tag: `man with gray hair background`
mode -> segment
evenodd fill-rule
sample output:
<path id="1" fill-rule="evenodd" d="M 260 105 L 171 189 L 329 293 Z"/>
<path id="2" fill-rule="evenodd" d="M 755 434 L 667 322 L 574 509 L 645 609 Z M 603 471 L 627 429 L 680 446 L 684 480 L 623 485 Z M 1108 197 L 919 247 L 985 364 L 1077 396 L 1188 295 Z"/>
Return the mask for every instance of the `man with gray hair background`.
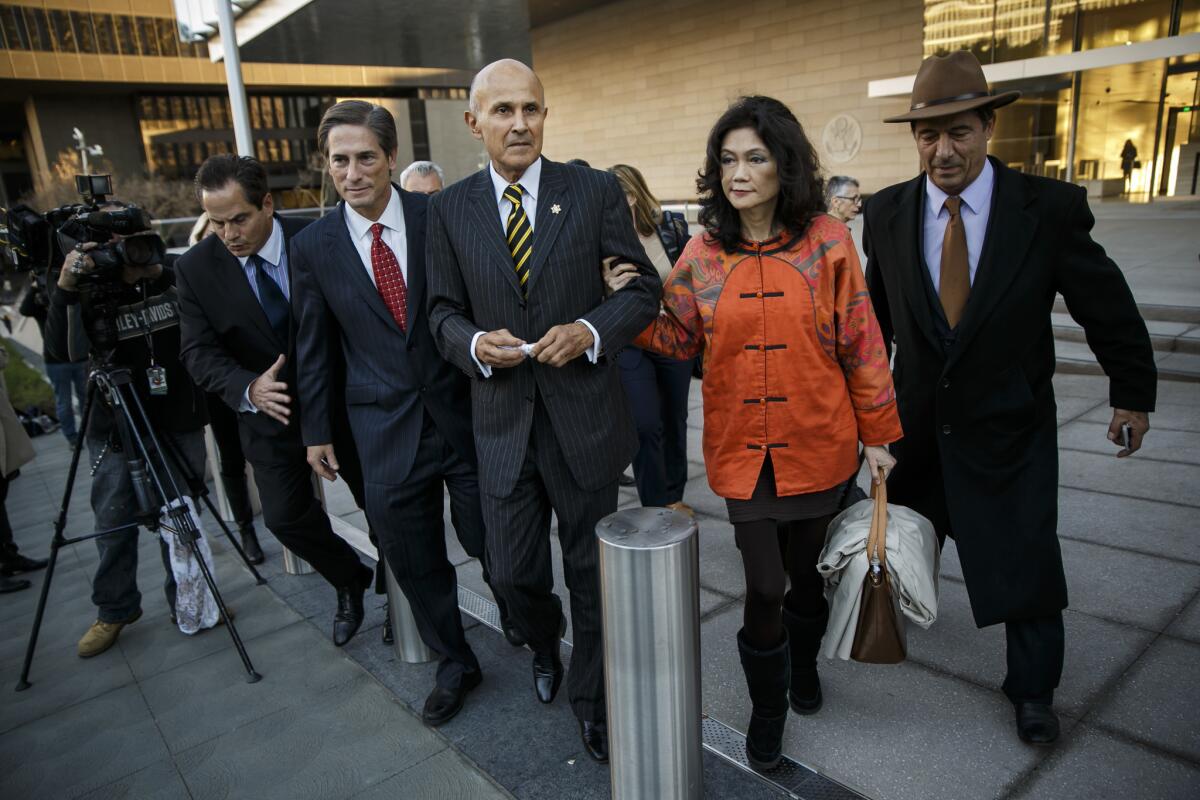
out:
<path id="1" fill-rule="evenodd" d="M 845 224 L 849 224 L 862 210 L 862 200 L 858 180 L 848 176 L 832 176 L 827 180 L 825 195 L 827 213 Z"/>
<path id="2" fill-rule="evenodd" d="M 443 189 L 445 184 L 444 170 L 434 162 L 426 160 L 419 160 L 413 162 L 401 172 L 398 183 L 403 190 L 432 196 Z"/>

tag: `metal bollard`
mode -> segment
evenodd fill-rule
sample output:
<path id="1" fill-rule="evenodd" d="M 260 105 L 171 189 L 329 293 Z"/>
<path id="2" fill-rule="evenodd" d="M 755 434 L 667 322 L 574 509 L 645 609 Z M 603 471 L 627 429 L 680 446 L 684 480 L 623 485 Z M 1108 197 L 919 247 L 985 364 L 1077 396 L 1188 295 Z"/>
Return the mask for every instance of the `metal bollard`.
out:
<path id="1" fill-rule="evenodd" d="M 288 548 L 283 547 L 283 559 L 285 572 L 290 575 L 305 575 L 313 573 L 315 570 L 309 563 L 293 553 Z"/>
<path id="2" fill-rule="evenodd" d="M 421 639 L 411 607 L 385 560 L 384 567 L 388 600 L 388 609 L 393 635 L 393 648 L 398 659 L 406 663 L 425 663 L 435 660 L 438 656 Z"/>
<path id="3" fill-rule="evenodd" d="M 597 523 L 599 554 L 612 793 L 614 800 L 653 798 L 657 800 L 691 800 L 702 796 L 702 763 L 698 543 L 696 520 L 683 514 L 658 507 L 620 510 Z"/>

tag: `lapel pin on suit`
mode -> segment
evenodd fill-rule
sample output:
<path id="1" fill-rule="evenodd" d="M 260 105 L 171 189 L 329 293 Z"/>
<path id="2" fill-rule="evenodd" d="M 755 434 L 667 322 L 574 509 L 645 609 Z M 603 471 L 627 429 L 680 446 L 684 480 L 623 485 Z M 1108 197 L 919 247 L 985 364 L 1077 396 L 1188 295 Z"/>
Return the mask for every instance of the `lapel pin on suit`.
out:
<path id="1" fill-rule="evenodd" d="M 556 215 L 560 213 L 562 209 L 560 205 L 556 203 L 551 208 L 551 213 Z"/>

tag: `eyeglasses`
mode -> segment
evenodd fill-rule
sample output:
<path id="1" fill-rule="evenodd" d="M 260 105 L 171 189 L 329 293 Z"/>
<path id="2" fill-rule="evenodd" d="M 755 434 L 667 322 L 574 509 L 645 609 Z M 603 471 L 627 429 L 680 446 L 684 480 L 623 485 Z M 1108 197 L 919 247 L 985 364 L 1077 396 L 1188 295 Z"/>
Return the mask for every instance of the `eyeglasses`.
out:
<path id="1" fill-rule="evenodd" d="M 835 196 L 836 200 L 837 199 L 848 201 L 854 205 L 859 205 L 862 203 L 862 199 L 861 195 L 857 196 L 840 196 Z"/>

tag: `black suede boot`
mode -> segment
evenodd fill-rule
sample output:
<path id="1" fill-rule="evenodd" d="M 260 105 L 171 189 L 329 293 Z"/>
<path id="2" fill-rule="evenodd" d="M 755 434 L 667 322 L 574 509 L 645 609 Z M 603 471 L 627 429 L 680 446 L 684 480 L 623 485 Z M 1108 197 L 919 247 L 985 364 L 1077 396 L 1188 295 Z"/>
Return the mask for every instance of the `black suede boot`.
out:
<path id="1" fill-rule="evenodd" d="M 737 638 L 740 656 L 752 703 L 752 714 L 746 737 L 747 758 L 752 767 L 761 772 L 777 767 L 782 755 L 782 739 L 787 719 L 787 690 L 790 673 L 790 655 L 786 632 L 784 641 L 771 650 L 756 650 L 746 642 L 743 632 L 739 631 Z"/>
<path id="2" fill-rule="evenodd" d="M 822 707 L 823 697 L 817 667 L 817 659 L 822 639 L 827 627 L 829 615 L 827 605 L 823 600 L 821 613 L 812 617 L 804 617 L 789 611 L 786 596 L 783 611 L 783 622 L 789 638 L 791 661 L 791 676 L 789 692 L 790 706 L 795 713 L 803 715 L 815 714 Z"/>

